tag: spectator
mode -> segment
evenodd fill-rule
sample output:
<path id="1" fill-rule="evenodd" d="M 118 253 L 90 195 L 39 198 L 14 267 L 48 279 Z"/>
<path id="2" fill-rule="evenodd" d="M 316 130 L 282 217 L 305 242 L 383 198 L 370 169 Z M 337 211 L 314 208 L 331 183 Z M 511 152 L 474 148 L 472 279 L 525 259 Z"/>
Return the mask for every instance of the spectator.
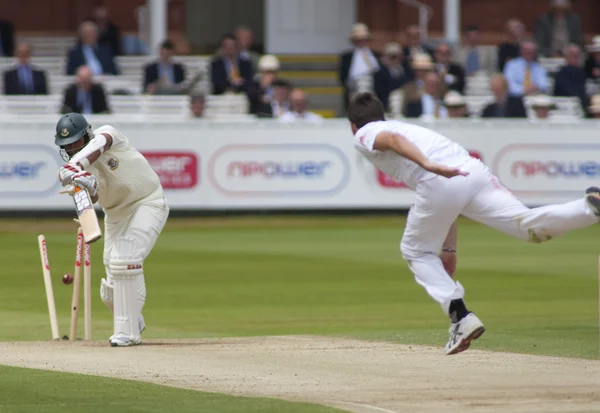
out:
<path id="1" fill-rule="evenodd" d="M 445 43 L 440 43 L 436 48 L 435 52 L 436 70 L 440 76 L 442 82 L 443 94 L 448 90 L 455 90 L 464 95 L 465 83 L 465 73 L 463 68 L 458 64 L 451 62 L 451 51 L 449 45 Z"/>
<path id="2" fill-rule="evenodd" d="M 278 58 L 274 55 L 263 55 L 258 62 L 258 73 L 251 85 L 249 95 L 251 106 L 251 113 L 256 114 L 260 105 L 268 103 L 273 99 L 273 90 L 272 83 L 276 80 L 280 65 Z"/>
<path id="3" fill-rule="evenodd" d="M 498 68 L 500 72 L 504 72 L 504 69 L 507 62 L 520 56 L 520 43 L 524 40 L 525 30 L 523 23 L 515 19 L 511 19 L 506 24 L 506 32 L 509 40 L 499 45 L 498 50 Z"/>
<path id="4" fill-rule="evenodd" d="M 405 113 L 408 102 L 412 102 L 421 98 L 424 90 L 425 76 L 434 69 L 434 65 L 429 54 L 420 53 L 413 56 L 412 65 L 412 69 L 414 70 L 415 78 L 407 83 L 402 88 L 402 102 L 401 113 Z"/>
<path id="5" fill-rule="evenodd" d="M 67 65 L 67 75 L 74 75 L 80 66 L 88 66 L 94 75 L 106 75 L 108 74 L 117 75 L 118 73 L 111 50 L 108 46 L 98 44 L 98 26 L 94 23 L 90 21 L 83 22 L 79 29 L 79 37 L 78 44 L 69 51 Z"/>
<path id="6" fill-rule="evenodd" d="M 424 82 L 424 92 L 420 98 L 416 100 L 407 103 L 404 115 L 408 118 L 417 118 L 421 117 L 428 118 L 447 118 L 448 114 L 441 98 L 441 78 L 436 72 L 430 72 L 425 75 Z"/>
<path id="7" fill-rule="evenodd" d="M 406 41 L 404 46 L 403 51 L 404 56 L 407 63 L 412 64 L 413 57 L 419 54 L 427 54 L 433 58 L 433 51 L 422 43 L 420 31 L 418 25 L 411 25 L 406 28 L 405 33 L 405 37 Z"/>
<path id="8" fill-rule="evenodd" d="M 403 55 L 401 46 L 395 42 L 385 44 L 384 55 L 381 60 L 381 67 L 374 75 L 374 88 L 377 96 L 383 104 L 386 111 L 389 110 L 389 97 L 391 92 L 400 88 L 406 83 L 414 77 L 412 70 L 407 66 Z"/>
<path id="9" fill-rule="evenodd" d="M 536 45 L 531 41 L 524 41 L 521 46 L 521 57 L 510 61 L 505 67 L 504 74 L 508 82 L 509 88 L 509 94 L 512 96 L 520 96 L 531 95 L 541 93 L 546 93 L 547 87 L 547 75 L 546 71 L 536 60 Z"/>
<path id="10" fill-rule="evenodd" d="M 308 100 L 304 92 L 301 89 L 297 88 L 292 90 L 290 97 L 290 102 L 291 110 L 284 113 L 280 116 L 279 120 L 287 123 L 302 122 L 316 124 L 323 122 L 323 117 L 316 113 L 307 111 L 308 104 Z"/>
<path id="11" fill-rule="evenodd" d="M 251 62 L 253 71 L 254 72 L 256 71 L 260 55 L 256 52 L 252 50 L 253 40 L 253 33 L 249 27 L 245 26 L 240 26 L 235 30 L 235 35 L 239 52 L 242 59 L 245 59 Z"/>
<path id="12" fill-rule="evenodd" d="M 101 45 L 107 46 L 111 49 L 113 56 L 118 56 L 122 55 L 122 47 L 120 31 L 119 27 L 114 24 L 110 19 L 108 9 L 104 6 L 100 6 L 95 8 L 93 21 L 98 25 L 99 32 L 98 43 Z"/>
<path id="13" fill-rule="evenodd" d="M 110 113 L 106 98 L 106 94 L 102 85 L 93 83 L 93 74 L 90 68 L 86 66 L 80 66 L 77 70 L 77 79 L 76 83 L 72 84 L 65 90 L 63 103 L 62 114 L 73 112 L 84 114 L 89 114 Z"/>
<path id="14" fill-rule="evenodd" d="M 540 50 L 540 54 L 545 57 L 557 57 L 562 56 L 563 51 L 569 43 L 573 43 L 583 48 L 583 33 L 580 16 L 575 13 L 570 11 L 570 0 L 550 0 L 551 10 L 538 19 L 535 30 L 535 39 Z"/>
<path id="15" fill-rule="evenodd" d="M 290 110 L 290 106 L 289 97 L 291 88 L 291 84 L 287 81 L 279 79 L 272 82 L 273 92 L 273 98 L 270 102 L 261 104 L 257 110 L 258 117 L 265 118 L 278 118 L 286 112 Z"/>
<path id="16" fill-rule="evenodd" d="M 14 32 L 15 34 L 14 26 L 11 22 L 4 20 L 0 20 L 0 57 L 11 57 L 14 53 L 15 40 Z"/>
<path id="17" fill-rule="evenodd" d="M 538 95 L 533 98 L 532 107 L 535 115 L 535 119 L 549 119 L 551 110 L 556 109 L 556 106 L 551 97 L 544 95 Z"/>
<path id="18" fill-rule="evenodd" d="M 466 102 L 463 96 L 459 93 L 455 91 L 449 91 L 445 96 L 443 101 L 448 113 L 448 118 L 468 118 L 467 107 Z"/>
<path id="19" fill-rule="evenodd" d="M 152 94 L 166 90 L 172 90 L 177 85 L 181 85 L 185 79 L 185 70 L 182 64 L 173 62 L 172 58 L 174 49 L 173 42 L 166 40 L 160 45 L 159 57 L 158 61 L 145 66 L 144 71 L 144 77 L 143 90 L 147 93 Z"/>
<path id="20" fill-rule="evenodd" d="M 585 71 L 587 78 L 596 81 L 600 80 L 600 36 L 594 36 L 593 40 L 591 45 L 586 46 L 589 56 L 585 64 Z"/>
<path id="21" fill-rule="evenodd" d="M 350 95 L 358 91 L 358 82 L 361 78 L 372 75 L 378 70 L 380 65 L 377 54 L 369 47 L 371 36 L 367 25 L 360 23 L 356 23 L 352 29 L 350 39 L 354 47 L 350 50 L 346 51 L 340 56 L 339 65 L 339 79 L 344 89 L 344 110 L 348 107 Z"/>
<path id="22" fill-rule="evenodd" d="M 8 70 L 4 73 L 4 93 L 7 95 L 44 95 L 48 94 L 46 76 L 44 71 L 35 69 L 30 65 L 31 49 L 31 44 L 23 42 L 17 46 L 16 51 L 18 63 L 15 68 Z"/>
<path id="23" fill-rule="evenodd" d="M 598 119 L 600 119 L 600 94 L 591 97 L 591 101 L 587 111 L 590 117 Z"/>
<path id="24" fill-rule="evenodd" d="M 505 77 L 501 74 L 497 74 L 490 79 L 490 88 L 495 98 L 495 102 L 488 105 L 483 109 L 481 116 L 483 118 L 527 118 L 527 113 L 521 96 L 509 96 L 508 91 L 508 83 Z"/>
<path id="25" fill-rule="evenodd" d="M 240 58 L 236 44 L 236 38 L 231 34 L 227 34 L 222 37 L 221 45 L 222 55 L 214 59 L 211 63 L 211 71 L 212 93 L 216 95 L 220 95 L 229 92 L 235 93 L 246 92 L 248 86 L 253 78 L 252 64 L 248 60 Z"/>
<path id="26" fill-rule="evenodd" d="M 192 118 L 203 118 L 205 110 L 206 102 L 206 97 L 202 94 L 196 94 L 190 96 L 190 110 Z"/>
<path id="27" fill-rule="evenodd" d="M 567 65 L 560 68 L 555 77 L 554 90 L 554 96 L 571 97 L 579 97 L 584 112 L 587 106 L 586 79 L 586 75 L 582 65 L 581 49 L 576 44 L 571 44 L 566 49 L 565 54 Z"/>
<path id="28" fill-rule="evenodd" d="M 464 44 L 458 51 L 458 61 L 465 69 L 466 76 L 472 76 L 479 72 L 484 72 L 490 74 L 495 72 L 497 66 L 494 48 L 481 46 L 481 34 L 478 26 L 474 25 L 469 25 L 466 29 Z"/>

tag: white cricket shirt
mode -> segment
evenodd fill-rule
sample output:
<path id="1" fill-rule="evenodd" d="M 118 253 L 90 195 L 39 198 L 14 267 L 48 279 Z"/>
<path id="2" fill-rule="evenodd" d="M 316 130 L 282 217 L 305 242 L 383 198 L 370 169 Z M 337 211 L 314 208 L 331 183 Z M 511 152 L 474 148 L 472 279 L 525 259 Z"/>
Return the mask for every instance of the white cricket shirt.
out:
<path id="1" fill-rule="evenodd" d="M 110 217 L 130 215 L 140 203 L 162 198 L 163 190 L 159 178 L 143 155 L 131 146 L 126 136 L 110 125 L 106 125 L 94 130 L 94 136 L 104 133 L 109 134 L 113 140 L 112 146 L 106 151 L 93 163 L 85 169 L 98 178 L 98 202 Z"/>
<path id="2" fill-rule="evenodd" d="M 436 132 L 420 126 L 395 120 L 393 121 L 379 121 L 371 122 L 361 128 L 356 132 L 354 146 L 372 164 L 378 169 L 395 180 L 404 182 L 410 188 L 414 190 L 418 182 L 435 177 L 436 175 L 424 169 L 417 164 L 403 157 L 392 151 L 379 151 L 373 149 L 376 136 L 382 131 L 397 133 L 413 143 L 429 160 L 449 166 L 458 167 L 471 158 L 467 150 L 458 144 Z"/>

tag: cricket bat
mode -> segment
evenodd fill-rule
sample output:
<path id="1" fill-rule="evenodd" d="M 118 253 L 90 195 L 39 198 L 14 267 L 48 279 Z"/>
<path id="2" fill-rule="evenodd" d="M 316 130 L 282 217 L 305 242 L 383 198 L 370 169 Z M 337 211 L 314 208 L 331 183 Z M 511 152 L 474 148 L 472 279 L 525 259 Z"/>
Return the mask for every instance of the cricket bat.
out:
<path id="1" fill-rule="evenodd" d="M 72 195 L 79 221 L 83 234 L 85 242 L 90 244 L 100 239 L 102 234 L 96 212 L 93 205 L 91 198 L 87 190 L 75 186 L 73 195 Z"/>

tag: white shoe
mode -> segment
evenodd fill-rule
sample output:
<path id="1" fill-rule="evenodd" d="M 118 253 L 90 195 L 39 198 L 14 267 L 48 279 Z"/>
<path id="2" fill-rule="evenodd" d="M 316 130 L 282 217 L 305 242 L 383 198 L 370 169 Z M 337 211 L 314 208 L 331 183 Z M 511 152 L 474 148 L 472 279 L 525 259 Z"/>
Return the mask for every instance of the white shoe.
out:
<path id="1" fill-rule="evenodd" d="M 141 337 L 137 336 L 136 337 L 128 336 L 123 333 L 119 333 L 112 336 L 110 342 L 111 347 L 122 347 L 133 346 L 141 344 Z"/>
<path id="2" fill-rule="evenodd" d="M 143 315 L 140 315 L 138 320 L 139 322 L 140 335 L 143 331 L 144 331 L 146 327 Z M 112 334 L 109 338 L 109 342 L 112 341 L 115 336 L 113 335 Z"/>
<path id="3" fill-rule="evenodd" d="M 600 189 L 596 187 L 591 187 L 586 190 L 585 198 L 588 205 L 593 212 L 596 216 L 600 216 Z"/>
<path id="4" fill-rule="evenodd" d="M 472 341 L 480 337 L 485 332 L 485 328 L 483 324 L 475 314 L 470 313 L 457 323 L 452 323 L 449 330 L 450 337 L 448 342 L 445 347 L 445 351 L 446 355 L 450 355 L 459 353 L 468 349 Z"/>

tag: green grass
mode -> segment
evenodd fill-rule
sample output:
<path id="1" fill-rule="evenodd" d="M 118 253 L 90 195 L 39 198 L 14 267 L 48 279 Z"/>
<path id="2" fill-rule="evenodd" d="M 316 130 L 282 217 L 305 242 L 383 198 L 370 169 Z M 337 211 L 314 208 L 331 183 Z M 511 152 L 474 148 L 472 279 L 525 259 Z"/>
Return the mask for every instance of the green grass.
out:
<path id="1" fill-rule="evenodd" d="M 262 398 L 233 397 L 215 393 L 206 393 L 132 381 L 111 379 L 107 378 L 0 366 L 0 413 L 56 413 L 72 413 L 84 411 L 90 413 L 121 412 L 133 413 L 137 412 L 152 413 L 174 412 L 181 413 L 333 413 L 343 411 L 326 407 L 301 403 L 293 403 Z"/>
<path id="2" fill-rule="evenodd" d="M 351 218 L 304 218 L 171 219 L 146 263 L 147 299 L 144 313 L 148 326 L 145 338 L 175 338 L 299 334 L 340 335 L 353 337 L 442 346 L 447 338 L 448 323 L 440 308 L 413 279 L 400 255 L 398 246 L 404 224 L 403 217 Z M 459 260 L 457 277 L 467 290 L 466 303 L 486 323 L 487 333 L 476 345 L 480 349 L 598 359 L 598 226 L 578 231 L 541 245 L 527 244 L 464 219 L 459 225 Z M 73 272 L 74 228 L 53 221 L 30 223 L 0 221 L 0 259 L 4 267 L 0 275 L 0 328 L 2 340 L 47 340 L 50 332 L 36 236 L 43 231 L 47 239 L 62 334 L 69 332 L 71 287 L 63 286 L 59 280 L 64 272 Z M 103 275 L 101 243 L 93 246 L 94 339 L 106 339 L 111 333 L 112 320 L 98 297 L 99 283 Z M 55 373 L 20 373 L 16 370 L 7 375 L 17 383 Z M 220 397 L 187 392 L 186 402 L 196 397 L 217 402 Z M 59 398 L 49 396 L 49 403 L 61 403 Z M 176 396 L 165 393 L 164 401 Z M 215 412 L 235 411 L 214 408 Z"/>

